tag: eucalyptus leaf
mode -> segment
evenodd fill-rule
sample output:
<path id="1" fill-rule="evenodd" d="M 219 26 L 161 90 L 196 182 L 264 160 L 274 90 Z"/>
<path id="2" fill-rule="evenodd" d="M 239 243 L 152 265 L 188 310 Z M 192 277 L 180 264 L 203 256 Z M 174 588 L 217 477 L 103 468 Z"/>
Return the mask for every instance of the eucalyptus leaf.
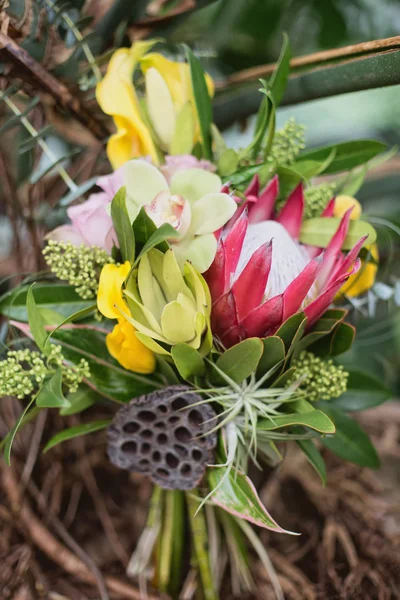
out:
<path id="1" fill-rule="evenodd" d="M 83 424 L 66 429 L 60 432 L 51 438 L 44 448 L 43 453 L 46 453 L 57 445 L 66 441 L 104 429 L 111 423 L 111 419 L 105 419 Z"/>
<path id="2" fill-rule="evenodd" d="M 299 239 L 301 243 L 308 245 L 322 248 L 326 248 L 340 224 L 341 219 L 332 217 L 327 218 L 316 218 L 305 220 L 301 227 Z M 368 236 L 364 243 L 364 247 L 368 245 L 373 244 L 376 240 L 377 235 L 374 227 L 365 221 L 359 220 L 350 221 L 348 232 L 342 246 L 342 250 L 349 250 L 358 242 L 361 237 Z"/>

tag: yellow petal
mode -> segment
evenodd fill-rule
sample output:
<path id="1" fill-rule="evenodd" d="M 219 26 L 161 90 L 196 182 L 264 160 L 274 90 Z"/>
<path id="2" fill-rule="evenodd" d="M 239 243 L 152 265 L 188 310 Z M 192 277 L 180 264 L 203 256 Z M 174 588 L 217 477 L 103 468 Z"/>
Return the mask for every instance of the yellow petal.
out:
<path id="1" fill-rule="evenodd" d="M 100 276 L 98 293 L 97 298 L 97 304 L 99 312 L 109 319 L 119 319 L 121 315 L 120 311 L 116 308 L 117 306 L 125 312 L 130 312 L 122 296 L 122 286 L 130 272 L 131 266 L 127 260 L 123 265 L 118 266 L 113 264 L 108 264 L 103 267 Z"/>
<path id="2" fill-rule="evenodd" d="M 107 72 L 102 81 L 97 85 L 96 94 L 97 101 L 104 112 L 113 117 L 117 130 L 117 137 L 121 128 L 121 136 L 116 138 L 112 139 L 111 146 L 107 151 L 114 168 L 123 165 L 123 158 L 129 152 L 129 138 L 131 147 L 128 159 L 140 156 L 150 155 L 154 162 L 158 162 L 157 152 L 150 133 L 141 116 L 140 105 L 132 81 L 133 73 L 137 60 L 134 49 L 123 48 L 116 51 L 113 55 L 108 66 Z M 124 139 L 122 145 L 115 144 L 120 138 Z"/>
<path id="3" fill-rule="evenodd" d="M 350 297 L 357 297 L 365 293 L 374 285 L 378 268 L 377 263 L 379 259 L 378 249 L 376 244 L 366 247 L 370 252 L 374 262 L 363 262 L 359 271 L 350 277 L 341 289 L 340 288 L 339 296 L 346 295 Z"/>
<path id="4" fill-rule="evenodd" d="M 335 197 L 334 210 L 334 217 L 341 218 L 349 208 L 354 207 L 350 217 L 353 221 L 361 218 L 362 211 L 362 207 L 358 200 L 351 196 L 345 195 L 339 195 Z"/>
<path id="5" fill-rule="evenodd" d="M 132 371 L 144 374 L 152 373 L 155 368 L 155 358 L 153 352 L 146 347 L 137 337 L 134 327 L 128 321 L 122 320 L 114 327 L 114 331 L 107 335 L 106 342 L 107 348 L 111 355 L 125 368 Z"/>

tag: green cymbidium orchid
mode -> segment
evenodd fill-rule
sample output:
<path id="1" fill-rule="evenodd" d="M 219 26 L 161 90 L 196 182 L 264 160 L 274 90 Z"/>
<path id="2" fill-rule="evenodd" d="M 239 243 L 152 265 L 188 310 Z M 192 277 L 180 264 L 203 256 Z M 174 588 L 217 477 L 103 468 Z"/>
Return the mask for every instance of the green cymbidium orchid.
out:
<path id="1" fill-rule="evenodd" d="M 217 240 L 214 233 L 224 226 L 236 211 L 237 205 L 234 199 L 226 193 L 221 193 L 222 185 L 221 179 L 215 174 L 201 169 L 187 169 L 173 174 L 170 186 L 162 173 L 154 166 L 143 160 L 131 160 L 124 166 L 124 175 L 127 197 L 127 207 L 132 222 L 143 205 L 147 213 L 158 227 L 167 222 L 181 235 L 169 241 L 181 269 L 187 259 L 201 273 L 207 270 L 214 259 L 217 247 Z"/>
<path id="2" fill-rule="evenodd" d="M 131 315 L 123 315 L 136 328 L 136 337 L 156 354 L 169 355 L 171 346 L 180 343 L 185 343 L 194 348 L 204 355 L 208 354 L 212 345 L 212 336 L 210 326 L 210 314 L 211 300 L 207 284 L 202 277 L 189 262 L 186 262 L 182 272 L 171 249 L 164 254 L 155 248 L 142 257 L 137 268 L 128 279 L 125 294 Z"/>

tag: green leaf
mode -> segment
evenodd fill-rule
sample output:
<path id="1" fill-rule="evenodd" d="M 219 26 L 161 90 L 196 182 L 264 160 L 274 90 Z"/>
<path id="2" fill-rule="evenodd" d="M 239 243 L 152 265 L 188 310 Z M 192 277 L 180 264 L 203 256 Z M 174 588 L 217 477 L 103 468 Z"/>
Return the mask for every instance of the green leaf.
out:
<path id="1" fill-rule="evenodd" d="M 342 322 L 338 324 L 333 333 L 331 341 L 330 350 L 330 356 L 336 356 L 344 353 L 350 349 L 354 340 L 355 336 L 355 327 L 347 323 Z"/>
<path id="2" fill-rule="evenodd" d="M 332 217 L 327 218 L 316 218 L 305 220 L 302 225 L 299 238 L 301 243 L 322 248 L 326 248 L 334 234 L 338 229 L 341 219 Z M 364 246 L 372 244 L 376 241 L 376 232 L 372 225 L 362 220 L 351 220 L 347 235 L 342 246 L 342 250 L 350 250 L 362 236 L 368 235 L 368 238 L 364 241 Z"/>
<path id="3" fill-rule="evenodd" d="M 46 349 L 46 345 L 47 333 L 46 333 L 44 321 L 37 307 L 31 286 L 27 292 L 26 303 L 26 307 L 28 319 L 29 324 L 32 335 L 36 344 L 41 351 L 47 356 L 49 352 L 49 349 Z"/>
<path id="4" fill-rule="evenodd" d="M 134 264 L 136 265 L 144 254 L 148 252 L 155 247 L 157 247 L 163 242 L 170 238 L 176 239 L 180 237 L 180 235 L 169 223 L 164 223 L 154 232 L 145 244 L 142 249 L 138 255 Z"/>
<path id="5" fill-rule="evenodd" d="M 68 394 L 67 399 L 69 403 L 70 407 L 65 407 L 60 410 L 60 416 L 68 416 L 80 413 L 93 405 L 98 400 L 99 396 L 95 391 L 88 387 L 89 386 L 84 385 L 79 388 L 76 392 Z"/>
<path id="6" fill-rule="evenodd" d="M 218 171 L 221 176 L 227 176 L 231 175 L 236 172 L 239 162 L 239 158 L 235 150 L 231 149 L 226 149 L 221 155 L 218 161 Z"/>
<path id="7" fill-rule="evenodd" d="M 111 419 L 107 419 L 103 420 L 100 420 L 89 423 L 83 424 L 66 429 L 60 432 L 51 438 L 44 448 L 43 453 L 45 453 L 59 444 L 74 438 L 89 434 L 104 429 L 111 423 Z"/>
<path id="8" fill-rule="evenodd" d="M 371 442 L 369 437 L 359 424 L 344 413 L 329 403 L 323 402 L 317 403 L 329 416 L 335 424 L 336 428 L 336 433 L 333 437 L 322 438 L 322 443 L 332 452 L 342 459 L 350 461 L 363 467 L 368 467 L 372 469 L 377 469 L 381 465 L 376 450 Z"/>
<path id="9" fill-rule="evenodd" d="M 275 106 L 278 107 L 282 100 L 285 91 L 290 70 L 291 51 L 288 37 L 286 33 L 283 33 L 283 42 L 279 58 L 275 69 L 268 83 Z"/>
<path id="10" fill-rule="evenodd" d="M 124 185 L 117 193 L 111 203 L 111 215 L 114 227 L 117 237 L 123 261 L 128 261 L 133 264 L 135 257 L 135 239 L 133 230 L 126 204 L 126 189 Z"/>
<path id="11" fill-rule="evenodd" d="M 241 159 L 250 156 L 256 157 L 262 145 L 266 132 L 268 132 L 267 140 L 268 152 L 272 143 L 275 130 L 275 110 L 273 100 L 270 94 L 263 88 L 264 96 L 258 114 L 253 139 L 249 146 L 240 153 Z M 269 154 L 266 150 L 265 155 Z"/>
<path id="12" fill-rule="evenodd" d="M 11 451 L 12 447 L 16 434 L 20 428 L 23 425 L 30 420 L 31 412 L 35 417 L 37 413 L 34 407 L 30 412 L 28 412 L 31 407 L 36 400 L 36 396 L 33 396 L 17 420 L 14 426 L 8 433 L 2 442 L 4 442 L 4 458 L 7 465 L 10 466 L 11 462 Z"/>
<path id="13" fill-rule="evenodd" d="M 314 410 L 307 413 L 280 415 L 258 421 L 257 428 L 262 431 L 272 431 L 286 427 L 293 426 L 304 426 L 325 434 L 330 434 L 335 433 L 335 427 L 332 421 L 325 413 L 320 410 Z"/>
<path id="14" fill-rule="evenodd" d="M 111 400 L 124 403 L 129 401 L 133 398 L 153 391 L 157 386 L 155 380 L 124 369 L 111 356 L 108 352 L 105 339 L 108 332 L 101 329 L 97 330 L 92 327 L 79 329 L 79 336 L 76 330 L 67 326 L 53 334 L 53 339 L 57 340 L 63 347 L 63 354 L 66 360 L 77 366 L 83 357 L 88 362 L 91 374 L 90 379 L 93 389 L 103 396 Z"/>
<path id="15" fill-rule="evenodd" d="M 62 368 L 58 368 L 53 376 L 45 381 L 41 389 L 38 394 L 36 401 L 36 405 L 41 408 L 70 408 L 70 403 L 64 396 L 62 392 Z"/>
<path id="16" fill-rule="evenodd" d="M 226 476 L 226 468 L 208 468 L 208 480 L 210 488 L 215 490 L 210 501 L 219 506 L 234 516 L 244 519 L 260 527 L 283 533 L 292 533 L 281 528 L 269 514 L 263 505 L 251 480 L 241 472 L 231 472 Z"/>
<path id="17" fill-rule="evenodd" d="M 327 482 L 327 478 L 325 462 L 321 455 L 319 451 L 314 444 L 312 440 L 296 440 L 297 445 L 299 446 L 307 458 L 310 463 L 318 474 L 322 483 L 324 487 Z"/>
<path id="18" fill-rule="evenodd" d="M 65 325 L 69 323 L 83 319 L 91 314 L 96 310 L 97 304 L 92 304 L 92 305 L 77 312 L 71 315 L 65 319 L 60 323 L 47 335 L 45 343 L 45 347 L 47 348 L 51 338 L 54 334 L 57 331 Z"/>
<path id="19" fill-rule="evenodd" d="M 225 183 L 229 182 L 233 188 L 239 189 L 244 189 L 244 188 L 256 174 L 259 174 L 261 170 L 266 166 L 262 164 L 258 164 L 247 167 L 244 167 L 239 169 L 233 174 L 227 177 L 223 178 L 223 182 Z"/>
<path id="20" fill-rule="evenodd" d="M 43 309 L 51 311 L 56 319 L 52 324 L 58 325 L 60 321 L 57 314 L 67 317 L 93 305 L 93 300 L 83 300 L 76 292 L 72 286 L 55 283 L 50 284 L 37 282 L 35 285 L 35 301 L 43 316 Z M 29 286 L 23 285 L 3 295 L 0 299 L 0 313 L 5 315 L 8 319 L 24 322 L 28 321 L 26 305 Z M 50 324 L 47 319 L 45 323 Z"/>
<path id="21" fill-rule="evenodd" d="M 258 338 L 249 338 L 237 344 L 226 351 L 218 358 L 216 365 L 221 370 L 236 383 L 240 383 L 249 376 L 256 370 L 264 349 L 263 342 Z"/>
<path id="22" fill-rule="evenodd" d="M 346 369 L 349 373 L 347 391 L 338 398 L 331 401 L 334 406 L 345 411 L 360 411 L 380 405 L 393 396 L 391 390 L 384 385 L 381 380 L 361 370 L 351 369 Z"/>
<path id="23" fill-rule="evenodd" d="M 205 159 L 212 160 L 211 139 L 211 126 L 213 118 L 212 113 L 212 102 L 209 94 L 203 69 L 200 62 L 195 56 L 191 50 L 187 46 L 186 53 L 191 75 L 192 88 L 199 122 L 202 145 Z"/>
<path id="24" fill-rule="evenodd" d="M 304 313 L 300 312 L 293 315 L 282 324 L 278 330 L 275 335 L 276 336 L 282 339 L 285 345 L 286 352 L 288 352 L 292 345 L 294 341 L 298 341 L 299 337 L 301 337 L 304 331 L 307 320 Z"/>
<path id="25" fill-rule="evenodd" d="M 192 107 L 190 102 L 186 102 L 183 106 L 178 114 L 174 133 L 171 145 L 170 152 L 171 155 L 181 155 L 190 154 L 192 150 L 195 133 L 195 126 Z"/>
<path id="26" fill-rule="evenodd" d="M 366 139 L 341 143 L 321 148 L 306 151 L 301 153 L 300 158 L 303 159 L 322 161 L 326 159 L 331 153 L 335 149 L 335 156 L 331 163 L 325 170 L 326 174 L 336 173 L 342 171 L 349 170 L 365 163 L 387 148 L 385 144 L 375 140 L 370 140 Z"/>
<path id="27" fill-rule="evenodd" d="M 260 378 L 262 376 L 279 363 L 283 363 L 285 356 L 285 346 L 283 341 L 280 337 L 274 336 L 270 336 L 262 340 L 264 348 L 263 353 L 258 365 L 257 374 Z"/>
<path id="28" fill-rule="evenodd" d="M 204 376 L 205 364 L 203 359 L 197 350 L 184 343 L 174 345 L 171 351 L 171 354 L 175 364 L 181 376 L 186 380 L 196 376 Z"/>
<path id="29" fill-rule="evenodd" d="M 147 214 L 143 206 L 142 207 L 132 225 L 136 244 L 136 249 L 141 250 L 153 234 L 157 231 L 157 227 L 150 217 Z M 168 248 L 168 244 L 166 242 L 162 242 L 158 248 L 164 253 Z"/>

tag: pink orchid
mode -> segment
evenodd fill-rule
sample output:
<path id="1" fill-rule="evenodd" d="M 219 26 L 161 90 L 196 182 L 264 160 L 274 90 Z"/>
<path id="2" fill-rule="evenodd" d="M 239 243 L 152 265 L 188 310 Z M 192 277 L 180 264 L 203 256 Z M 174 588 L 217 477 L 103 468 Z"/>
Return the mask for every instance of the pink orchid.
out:
<path id="1" fill-rule="evenodd" d="M 304 198 L 302 185 L 295 189 L 278 215 L 273 214 L 278 191 L 278 180 L 276 176 L 259 195 L 258 179 L 252 181 L 252 189 L 246 191 L 246 199 L 244 206 L 240 206 L 220 238 L 215 259 L 205 276 L 210 289 L 213 305 L 211 318 L 212 330 L 227 348 L 251 336 L 264 337 L 274 334 L 282 323 L 298 311 L 304 311 L 308 319 L 308 327 L 315 323 L 332 302 L 336 294 L 350 275 L 358 271 L 361 263 L 357 256 L 366 238 L 361 238 L 346 256 L 340 252 L 349 227 L 351 209 L 346 212 L 325 251 L 304 246 L 298 241 L 304 210 Z M 334 203 L 330 201 L 322 216 L 331 216 Z"/>

